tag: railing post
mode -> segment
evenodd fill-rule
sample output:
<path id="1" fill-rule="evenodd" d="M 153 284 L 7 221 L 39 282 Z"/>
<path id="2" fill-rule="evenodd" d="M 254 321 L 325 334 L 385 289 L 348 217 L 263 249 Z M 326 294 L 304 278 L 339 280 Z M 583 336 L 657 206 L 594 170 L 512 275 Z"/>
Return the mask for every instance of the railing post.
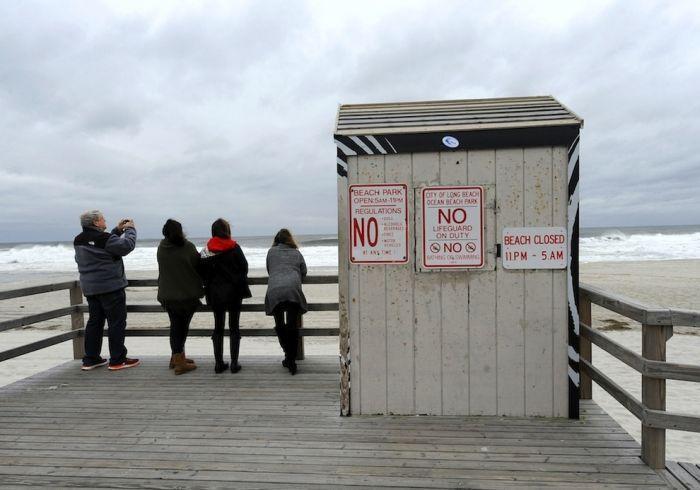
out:
<path id="1" fill-rule="evenodd" d="M 300 335 L 298 337 L 297 353 L 296 360 L 304 360 L 305 356 L 304 347 L 304 337 L 300 334 L 303 327 L 303 316 L 299 314 L 298 321 L 298 327 Z"/>
<path id="2" fill-rule="evenodd" d="M 672 336 L 673 327 L 668 325 L 652 325 L 642 324 L 642 357 L 648 360 L 661 361 L 666 361 L 666 340 Z M 653 469 L 665 469 L 665 429 L 654 428 L 647 426 L 642 422 L 642 459 Z M 642 403 L 645 408 L 666 411 L 666 380 L 648 377 L 642 374 Z"/>
<path id="3" fill-rule="evenodd" d="M 71 306 L 81 305 L 83 302 L 83 296 L 79 281 L 75 281 L 74 285 L 69 290 Z M 73 359 L 82 359 L 84 355 L 84 341 L 83 337 L 78 337 L 73 339 Z M 71 314 L 71 329 L 76 330 L 84 328 L 84 314 L 80 311 L 73 311 Z"/>
<path id="4" fill-rule="evenodd" d="M 579 316 L 580 322 L 587 325 L 592 328 L 592 323 L 591 302 L 586 293 L 579 289 Z M 580 372 L 580 399 L 587 400 L 592 399 L 592 381 L 589 375 L 582 369 Z M 581 358 L 591 363 L 592 359 L 592 346 L 590 340 L 581 334 L 579 348 Z"/>

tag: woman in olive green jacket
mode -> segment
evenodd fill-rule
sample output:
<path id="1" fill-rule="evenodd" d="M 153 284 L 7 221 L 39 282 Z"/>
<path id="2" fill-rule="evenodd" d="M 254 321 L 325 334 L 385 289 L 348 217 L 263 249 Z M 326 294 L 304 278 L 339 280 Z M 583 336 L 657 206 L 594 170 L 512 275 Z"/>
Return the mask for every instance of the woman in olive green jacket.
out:
<path id="1" fill-rule="evenodd" d="M 200 256 L 195 246 L 185 238 L 181 224 L 169 218 L 162 229 L 164 238 L 160 243 L 157 252 L 157 259 L 159 268 L 158 287 L 158 300 L 168 313 L 170 320 L 170 342 L 172 355 L 169 368 L 175 368 L 175 374 L 183 374 L 196 368 L 195 362 L 185 357 L 184 348 L 191 320 L 194 314 L 201 304 L 200 299 L 204 294 L 203 283 L 198 271 Z"/>

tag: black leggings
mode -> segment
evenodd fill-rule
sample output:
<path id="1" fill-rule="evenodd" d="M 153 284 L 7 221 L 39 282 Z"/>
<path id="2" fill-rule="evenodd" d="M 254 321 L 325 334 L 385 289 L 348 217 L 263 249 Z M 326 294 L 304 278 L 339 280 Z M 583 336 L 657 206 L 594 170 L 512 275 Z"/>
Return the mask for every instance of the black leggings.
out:
<path id="1" fill-rule="evenodd" d="M 184 348 L 188 333 L 191 320 L 194 314 L 200 305 L 199 301 L 194 302 L 177 302 L 167 303 L 165 307 L 170 320 L 170 340 L 171 352 L 174 354 L 179 354 L 184 352 Z"/>
<path id="2" fill-rule="evenodd" d="M 279 342 L 285 354 L 286 359 L 292 360 L 296 360 L 297 354 L 299 327 L 299 322 L 301 315 L 301 309 L 298 304 L 289 302 L 283 302 L 276 306 L 273 312 L 275 323 L 275 330 L 277 334 Z"/>
<path id="3" fill-rule="evenodd" d="M 228 310 L 229 314 L 229 328 L 231 341 L 240 339 L 240 313 L 242 300 L 238 300 L 227 304 L 216 305 L 212 305 L 215 323 L 212 339 L 223 338 L 224 334 L 226 313 Z"/>

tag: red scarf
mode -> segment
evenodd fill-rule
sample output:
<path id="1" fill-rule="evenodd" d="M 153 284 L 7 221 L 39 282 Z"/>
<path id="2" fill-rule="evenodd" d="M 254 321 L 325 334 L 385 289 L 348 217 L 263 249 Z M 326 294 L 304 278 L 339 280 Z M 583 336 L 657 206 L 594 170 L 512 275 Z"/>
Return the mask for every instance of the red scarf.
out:
<path id="1" fill-rule="evenodd" d="M 237 245 L 236 241 L 230 238 L 226 239 L 217 237 L 212 237 L 207 243 L 207 247 L 211 252 L 216 253 L 221 253 L 233 248 Z"/>

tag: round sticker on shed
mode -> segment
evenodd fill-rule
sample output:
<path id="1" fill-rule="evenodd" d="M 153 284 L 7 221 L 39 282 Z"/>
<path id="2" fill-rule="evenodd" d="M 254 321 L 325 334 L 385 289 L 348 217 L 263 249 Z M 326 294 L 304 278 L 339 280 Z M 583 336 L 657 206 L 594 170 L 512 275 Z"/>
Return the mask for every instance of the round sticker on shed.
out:
<path id="1" fill-rule="evenodd" d="M 442 139 L 442 143 L 446 146 L 450 148 L 456 148 L 459 146 L 459 142 L 455 137 L 449 136 L 444 136 Z"/>

